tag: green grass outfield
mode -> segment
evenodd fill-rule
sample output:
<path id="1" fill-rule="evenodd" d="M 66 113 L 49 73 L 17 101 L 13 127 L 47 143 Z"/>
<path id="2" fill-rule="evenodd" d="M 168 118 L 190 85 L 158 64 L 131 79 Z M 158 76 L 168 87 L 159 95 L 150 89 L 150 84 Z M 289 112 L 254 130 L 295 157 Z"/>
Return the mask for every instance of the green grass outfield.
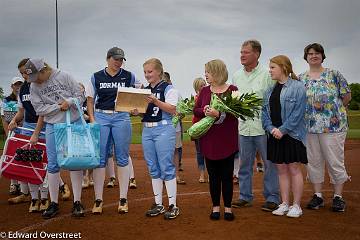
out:
<path id="1" fill-rule="evenodd" d="M 360 139 L 360 111 L 349 111 L 349 128 L 350 128 L 347 135 L 347 138 L 352 139 Z M 139 117 L 133 117 L 131 118 L 132 124 L 132 143 L 137 144 L 141 143 L 141 135 L 142 129 L 141 118 Z M 190 138 L 186 132 L 186 131 L 192 124 L 192 115 L 187 115 L 183 120 L 183 126 L 184 130 L 183 141 L 185 142 L 190 141 Z M 4 144 L 4 135 L 0 136 L 0 147 L 2 150 L 2 148 Z"/>

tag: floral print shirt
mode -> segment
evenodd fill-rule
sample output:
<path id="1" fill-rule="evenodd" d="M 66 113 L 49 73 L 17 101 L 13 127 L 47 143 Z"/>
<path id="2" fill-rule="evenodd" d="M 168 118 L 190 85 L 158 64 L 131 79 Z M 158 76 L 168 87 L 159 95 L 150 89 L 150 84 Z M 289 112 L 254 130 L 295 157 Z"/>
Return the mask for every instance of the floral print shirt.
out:
<path id="1" fill-rule="evenodd" d="M 326 68 L 321 74 L 319 79 L 310 79 L 308 72 L 303 73 L 299 75 L 299 79 L 305 84 L 306 90 L 307 100 L 305 118 L 307 129 L 309 133 L 329 133 L 344 132 L 348 130 L 347 114 L 345 106 L 343 105 L 342 98 L 348 93 L 350 93 L 350 89 L 346 80 L 339 71 Z"/>

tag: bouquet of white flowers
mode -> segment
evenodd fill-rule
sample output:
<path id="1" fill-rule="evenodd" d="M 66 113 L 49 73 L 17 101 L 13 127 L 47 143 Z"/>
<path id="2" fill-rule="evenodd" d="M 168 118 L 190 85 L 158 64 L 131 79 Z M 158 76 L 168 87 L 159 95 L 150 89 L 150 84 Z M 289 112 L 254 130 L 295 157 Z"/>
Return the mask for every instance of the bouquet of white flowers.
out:
<path id="1" fill-rule="evenodd" d="M 220 112 L 225 112 L 231 114 L 237 118 L 241 118 L 242 120 L 246 120 L 245 117 L 254 118 L 259 112 L 261 108 L 262 103 L 262 99 L 257 97 L 255 93 L 249 93 L 241 94 L 237 91 L 224 93 L 220 98 L 217 94 L 212 94 L 210 104 L 210 106 Z M 202 119 L 187 130 L 189 134 L 193 139 L 197 139 L 204 135 L 211 127 L 214 123 L 216 119 L 207 115 L 206 117 Z"/>
<path id="2" fill-rule="evenodd" d="M 175 127 L 181 119 L 185 117 L 186 114 L 189 114 L 193 112 L 193 109 L 195 105 L 195 100 L 194 96 L 191 95 L 190 99 L 186 98 L 182 100 L 177 103 L 176 112 L 172 119 L 172 122 L 174 126 Z"/>

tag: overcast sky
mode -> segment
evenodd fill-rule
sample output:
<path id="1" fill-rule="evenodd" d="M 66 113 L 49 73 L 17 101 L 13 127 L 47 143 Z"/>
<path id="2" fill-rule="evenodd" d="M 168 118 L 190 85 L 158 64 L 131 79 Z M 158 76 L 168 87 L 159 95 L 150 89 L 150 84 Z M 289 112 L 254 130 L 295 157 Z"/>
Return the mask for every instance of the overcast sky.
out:
<path id="1" fill-rule="evenodd" d="M 152 57 L 160 58 L 166 71 L 170 73 L 175 87 L 180 90 L 184 97 L 193 93 L 192 84 L 193 79 L 204 75 L 204 64 L 210 60 L 218 58 L 223 60 L 228 67 L 230 80 L 235 71 L 240 68 L 239 55 L 241 43 L 250 38 L 258 39 L 262 43 L 263 52 L 259 61 L 267 66 L 269 58 L 279 54 L 284 54 L 290 57 L 296 73 L 301 73 L 307 69 L 307 63 L 302 59 L 304 47 L 309 43 L 318 42 L 324 46 L 327 57 L 324 66 L 340 70 L 349 83 L 359 82 L 360 4 L 360 0 L 311 0 L 307 1 L 297 0 L 221 0 L 131 0 L 127 1 L 117 0 L 58 0 L 59 22 L 59 68 L 72 74 L 78 81 L 85 82 L 89 81 L 91 74 L 106 66 L 106 51 L 114 45 L 124 49 L 127 61 L 125 68 L 135 73 L 138 78 L 145 82 L 142 67 L 143 62 Z M 0 0 L 0 80 L 6 94 L 10 91 L 10 80 L 17 75 L 17 64 L 23 57 L 44 58 L 51 66 L 56 67 L 55 28 L 55 0 Z"/>

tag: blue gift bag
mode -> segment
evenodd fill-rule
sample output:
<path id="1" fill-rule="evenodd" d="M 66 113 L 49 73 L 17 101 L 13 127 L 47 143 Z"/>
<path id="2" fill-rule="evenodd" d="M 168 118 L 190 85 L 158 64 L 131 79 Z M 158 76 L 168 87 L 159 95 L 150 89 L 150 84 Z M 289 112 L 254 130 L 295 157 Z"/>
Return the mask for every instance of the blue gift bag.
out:
<path id="1" fill-rule="evenodd" d="M 58 164 L 60 168 L 70 170 L 81 170 L 97 168 L 100 164 L 100 125 L 97 123 L 86 123 L 79 105 L 78 101 L 75 102 L 80 115 L 81 123 L 79 124 L 70 123 L 70 110 L 66 111 L 66 123 L 62 123 L 54 124 L 55 139 Z"/>

